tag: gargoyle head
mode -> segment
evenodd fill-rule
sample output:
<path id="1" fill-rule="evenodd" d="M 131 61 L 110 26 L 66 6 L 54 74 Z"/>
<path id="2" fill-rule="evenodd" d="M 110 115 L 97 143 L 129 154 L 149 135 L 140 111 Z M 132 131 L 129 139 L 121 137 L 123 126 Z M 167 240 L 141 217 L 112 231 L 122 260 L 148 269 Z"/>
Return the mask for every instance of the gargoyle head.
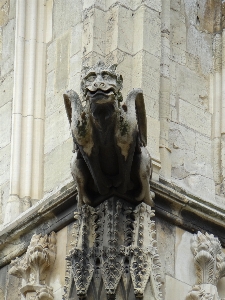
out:
<path id="1" fill-rule="evenodd" d="M 82 72 L 81 90 L 82 90 L 84 100 L 89 101 L 87 100 L 99 102 L 99 104 L 104 103 L 108 101 L 116 100 L 120 102 L 122 101 L 122 96 L 120 92 L 122 88 L 123 79 L 121 75 L 119 75 L 115 72 L 117 65 L 106 66 L 104 62 L 100 61 L 92 67 L 83 67 Z"/>

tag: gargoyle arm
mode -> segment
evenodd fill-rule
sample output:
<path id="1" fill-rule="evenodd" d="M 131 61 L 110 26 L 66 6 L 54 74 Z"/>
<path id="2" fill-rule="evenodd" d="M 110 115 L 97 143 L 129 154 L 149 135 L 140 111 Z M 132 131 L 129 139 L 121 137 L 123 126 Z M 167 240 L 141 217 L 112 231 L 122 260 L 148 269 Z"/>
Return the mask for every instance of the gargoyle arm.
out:
<path id="1" fill-rule="evenodd" d="M 68 119 L 71 126 L 72 120 L 74 118 L 76 119 L 81 113 L 83 109 L 79 96 L 75 91 L 71 90 L 64 94 L 63 93 L 64 101 L 64 102 Z"/>
<path id="2" fill-rule="evenodd" d="M 138 125 L 139 134 L 140 140 L 144 146 L 148 145 L 147 144 L 147 126 L 146 113 L 144 101 L 143 92 L 141 89 L 133 89 L 128 95 L 125 104 L 126 104 L 128 113 L 135 114 L 136 112 L 136 117 Z"/>

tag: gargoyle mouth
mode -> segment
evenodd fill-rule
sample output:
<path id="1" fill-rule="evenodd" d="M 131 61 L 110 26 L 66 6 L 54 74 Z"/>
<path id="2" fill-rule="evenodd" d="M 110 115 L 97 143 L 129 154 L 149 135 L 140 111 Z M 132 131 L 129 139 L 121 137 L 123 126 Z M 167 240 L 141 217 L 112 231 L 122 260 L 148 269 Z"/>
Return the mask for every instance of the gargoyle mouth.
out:
<path id="1" fill-rule="evenodd" d="M 114 95 L 115 93 L 114 89 L 112 88 L 110 88 L 106 90 L 98 89 L 94 91 L 92 91 L 88 90 L 87 93 L 88 94 L 93 98 L 93 97 L 101 95 L 106 96 Z"/>

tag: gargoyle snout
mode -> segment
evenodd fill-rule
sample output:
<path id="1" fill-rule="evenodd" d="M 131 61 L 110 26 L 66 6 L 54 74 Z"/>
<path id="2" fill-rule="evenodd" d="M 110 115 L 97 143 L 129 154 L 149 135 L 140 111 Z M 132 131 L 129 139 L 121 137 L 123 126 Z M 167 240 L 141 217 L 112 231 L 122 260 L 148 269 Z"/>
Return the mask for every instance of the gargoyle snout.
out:
<path id="1" fill-rule="evenodd" d="M 98 81 L 93 84 L 96 89 L 100 88 L 101 90 L 103 88 L 104 90 L 105 86 L 106 86 L 104 82 Z"/>

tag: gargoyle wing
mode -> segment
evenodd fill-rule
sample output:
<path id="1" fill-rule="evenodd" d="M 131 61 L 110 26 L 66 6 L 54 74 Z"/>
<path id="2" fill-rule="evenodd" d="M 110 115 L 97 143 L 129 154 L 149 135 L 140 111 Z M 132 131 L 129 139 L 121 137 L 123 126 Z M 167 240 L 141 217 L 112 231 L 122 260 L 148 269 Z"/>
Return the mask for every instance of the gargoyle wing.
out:
<path id="1" fill-rule="evenodd" d="M 146 113 L 144 101 L 143 92 L 141 89 L 133 89 L 128 95 L 125 103 L 127 107 L 127 113 L 136 115 L 138 126 L 140 141 L 143 143 L 143 147 L 147 145 L 147 128 Z"/>
<path id="2" fill-rule="evenodd" d="M 75 91 L 71 90 L 64 94 L 63 93 L 65 108 L 66 108 L 67 116 L 70 124 L 71 126 L 72 120 L 72 119 L 76 120 L 78 116 L 82 113 L 83 108 L 79 96 Z"/>

